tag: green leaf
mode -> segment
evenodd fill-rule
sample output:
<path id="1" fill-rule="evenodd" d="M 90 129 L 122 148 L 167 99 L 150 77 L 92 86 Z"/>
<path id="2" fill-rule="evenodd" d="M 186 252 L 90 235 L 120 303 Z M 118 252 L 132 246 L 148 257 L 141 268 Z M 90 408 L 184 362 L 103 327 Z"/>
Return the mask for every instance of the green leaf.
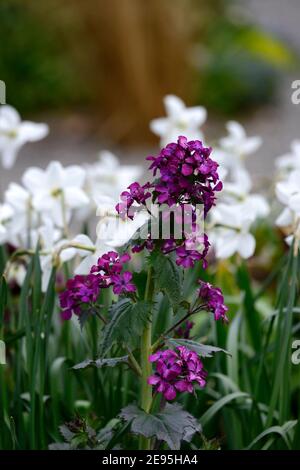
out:
<path id="1" fill-rule="evenodd" d="M 222 352 L 229 355 L 231 354 L 227 351 L 221 348 L 209 345 L 205 345 L 192 340 L 184 339 L 174 339 L 168 338 L 167 341 L 172 347 L 184 346 L 196 352 L 199 356 L 204 357 L 212 357 L 214 353 L 218 352 Z"/>
<path id="2" fill-rule="evenodd" d="M 113 419 L 104 427 L 97 433 L 97 449 L 106 449 L 107 446 L 113 437 L 113 431 L 116 426 L 119 422 L 117 419 Z"/>
<path id="3" fill-rule="evenodd" d="M 164 410 L 154 414 L 147 413 L 139 408 L 135 405 L 129 405 L 121 411 L 120 417 L 126 421 L 131 423 L 131 431 L 136 434 L 140 434 L 147 438 L 155 437 L 159 440 L 164 441 L 168 444 L 169 448 L 173 450 L 179 450 L 182 441 L 190 442 L 195 433 L 201 432 L 201 426 L 193 416 L 187 412 L 183 410 L 181 405 L 177 404 L 171 404 L 167 403 Z"/>
<path id="4" fill-rule="evenodd" d="M 178 266 L 176 264 L 175 260 L 169 255 L 167 256 L 160 252 L 154 252 L 149 256 L 150 263 L 154 270 L 155 280 L 155 286 L 157 291 L 161 291 L 167 295 L 174 310 L 176 310 L 178 305 L 182 299 L 182 269 Z"/>
<path id="5" fill-rule="evenodd" d="M 135 303 L 129 299 L 125 298 L 112 305 L 109 312 L 110 320 L 103 330 L 102 338 L 100 346 L 100 357 L 103 357 L 109 350 L 115 341 L 116 342 L 123 343 L 123 342 L 130 343 L 138 337 L 139 337 L 144 327 L 148 320 L 150 308 L 150 304 L 148 302 L 142 301 Z"/>
<path id="6" fill-rule="evenodd" d="M 112 358 L 101 358 L 96 360 L 92 360 L 88 359 L 72 367 L 72 369 L 78 370 L 79 369 L 84 369 L 89 367 L 93 367 L 100 368 L 106 366 L 110 367 L 114 367 L 119 364 L 122 363 L 127 363 L 128 361 L 128 355 L 120 357 Z"/>
<path id="7" fill-rule="evenodd" d="M 75 433 L 71 431 L 70 430 L 65 424 L 63 426 L 62 424 L 59 428 L 60 433 L 65 440 L 65 441 L 70 443 L 74 437 L 75 435 Z"/>
<path id="8" fill-rule="evenodd" d="M 296 419 L 295 421 L 289 421 L 282 426 L 273 426 L 265 430 L 261 433 L 248 445 L 246 449 L 249 450 L 262 439 L 266 436 L 270 435 L 271 434 L 276 434 L 280 436 L 284 441 L 287 447 L 290 449 L 290 444 L 287 438 L 287 436 L 289 432 L 297 423 Z"/>
<path id="9" fill-rule="evenodd" d="M 234 392 L 223 397 L 216 402 L 204 413 L 200 419 L 200 421 L 203 427 L 225 406 L 231 402 L 237 399 L 243 398 L 243 399 L 251 397 L 247 393 L 243 392 Z"/>

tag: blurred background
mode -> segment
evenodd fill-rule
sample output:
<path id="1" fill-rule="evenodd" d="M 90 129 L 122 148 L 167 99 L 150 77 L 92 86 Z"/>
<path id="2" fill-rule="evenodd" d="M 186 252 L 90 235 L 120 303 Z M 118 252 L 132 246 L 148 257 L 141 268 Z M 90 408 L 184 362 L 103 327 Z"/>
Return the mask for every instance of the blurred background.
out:
<path id="1" fill-rule="evenodd" d="M 299 122 L 300 107 L 291 103 L 291 82 L 300 78 L 299 56 L 300 50 L 300 0 L 171 0 L 43 0 L 0 0 L 0 79 L 6 82 L 8 104 L 15 106 L 26 119 L 48 122 L 51 134 L 43 141 L 23 147 L 14 169 L 4 173 L 7 181 L 18 178 L 29 165 L 45 166 L 49 160 L 58 159 L 65 164 L 96 160 L 99 149 L 107 148 L 116 152 L 125 161 L 143 161 L 146 153 L 158 147 L 158 139 L 149 131 L 149 120 L 164 114 L 162 99 L 168 93 L 178 94 L 188 105 L 201 104 L 208 108 L 208 119 L 204 127 L 205 134 L 211 141 L 225 134 L 224 123 L 230 119 L 240 120 L 250 135 L 261 135 L 265 141 L 263 147 L 249 163 L 253 172 L 264 174 L 270 171 L 274 157 L 287 152 L 291 139 L 300 138 Z"/>

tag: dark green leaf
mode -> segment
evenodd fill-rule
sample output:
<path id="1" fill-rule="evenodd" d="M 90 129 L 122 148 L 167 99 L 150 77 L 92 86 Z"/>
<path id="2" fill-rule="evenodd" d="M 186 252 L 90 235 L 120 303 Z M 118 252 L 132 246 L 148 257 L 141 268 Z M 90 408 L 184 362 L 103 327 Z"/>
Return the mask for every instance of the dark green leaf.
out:
<path id="1" fill-rule="evenodd" d="M 161 291 L 167 295 L 169 299 L 171 304 L 176 311 L 178 305 L 182 299 L 182 269 L 178 266 L 177 266 L 175 261 L 171 255 L 165 255 L 160 252 L 153 252 L 149 258 L 150 259 L 150 263 L 154 270 L 155 278 L 155 285 L 157 291 Z"/>
<path id="2" fill-rule="evenodd" d="M 229 355 L 231 354 L 227 351 L 218 347 L 213 346 L 209 345 L 205 345 L 192 340 L 184 339 L 172 339 L 170 338 L 166 340 L 171 346 L 176 347 L 180 346 L 184 346 L 196 352 L 199 356 L 204 357 L 212 357 L 214 353 L 218 352 L 222 352 Z"/>
<path id="3" fill-rule="evenodd" d="M 149 414 L 134 405 L 129 405 L 121 411 L 120 417 L 126 421 L 131 423 L 131 430 L 133 433 L 140 434 L 148 438 L 155 437 L 161 441 L 165 441 L 172 450 L 179 450 L 182 441 L 190 442 L 194 434 L 201 431 L 201 426 L 194 417 L 182 409 L 181 405 L 177 404 L 171 404 L 167 403 L 164 410 L 155 414 Z"/>
<path id="4" fill-rule="evenodd" d="M 109 312 L 110 321 L 105 327 L 103 331 L 101 344 L 100 345 L 100 356 L 102 357 L 106 354 L 113 344 L 115 342 L 124 343 L 122 342 L 131 343 L 133 340 L 140 335 L 149 317 L 150 304 L 148 302 L 142 301 L 135 303 L 129 299 L 125 298 L 112 305 Z"/>

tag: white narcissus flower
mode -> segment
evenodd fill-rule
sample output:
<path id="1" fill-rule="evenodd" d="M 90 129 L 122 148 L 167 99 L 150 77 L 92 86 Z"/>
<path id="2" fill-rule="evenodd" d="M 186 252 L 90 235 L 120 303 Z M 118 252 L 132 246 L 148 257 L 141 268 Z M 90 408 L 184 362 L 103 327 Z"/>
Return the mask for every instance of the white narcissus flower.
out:
<path id="1" fill-rule="evenodd" d="M 254 236 L 249 232 L 251 225 L 254 221 L 255 215 L 245 211 L 242 204 L 231 204 L 233 205 L 220 204 L 213 210 L 213 220 L 216 226 L 214 228 L 209 238 L 215 250 L 217 258 L 224 259 L 228 258 L 237 253 L 243 258 L 249 258 L 254 254 L 256 242 Z"/>
<path id="2" fill-rule="evenodd" d="M 290 210 L 295 212 L 296 214 L 300 215 L 300 168 L 299 170 L 295 170 L 288 175 L 287 179 L 284 180 L 277 183 L 275 190 L 278 200 Z"/>
<path id="3" fill-rule="evenodd" d="M 251 137 L 247 137 L 244 127 L 239 123 L 235 121 L 229 121 L 226 126 L 228 131 L 229 135 L 223 138 L 221 138 L 219 142 L 222 150 L 228 153 L 228 165 L 235 165 L 239 163 L 247 156 L 257 151 L 261 145 L 262 141 L 261 137 L 257 136 Z"/>
<path id="4" fill-rule="evenodd" d="M 150 123 L 150 128 L 154 134 L 158 135 L 161 139 L 161 146 L 163 147 L 172 142 L 177 142 L 178 137 L 182 135 L 186 136 L 188 140 L 203 140 L 203 133 L 199 130 L 206 120 L 207 116 L 207 112 L 205 108 L 201 106 L 190 107 L 186 107 L 184 102 L 181 99 L 174 95 L 167 95 L 164 99 L 164 103 L 166 111 L 167 117 L 154 119 Z"/>
<path id="5" fill-rule="evenodd" d="M 276 165 L 278 169 L 287 172 L 294 170 L 300 170 L 300 140 L 294 140 L 291 144 L 291 152 L 287 154 L 281 156 L 276 159 Z"/>
<path id="6" fill-rule="evenodd" d="M 0 204 L 0 244 L 7 242 L 9 238 L 9 232 L 7 226 L 14 214 L 12 207 L 7 204 Z"/>
<path id="7" fill-rule="evenodd" d="M 37 232 L 38 240 L 41 246 L 40 251 L 40 261 L 42 273 L 42 290 L 44 293 L 47 289 L 53 266 L 55 262 L 64 263 L 72 259 L 76 254 L 76 248 L 68 247 L 69 241 L 65 239 L 61 239 L 61 232 L 54 227 L 51 220 L 47 220 L 44 226 L 40 227 Z"/>
<path id="8" fill-rule="evenodd" d="M 126 189 L 132 182 L 140 178 L 143 172 L 142 166 L 134 165 L 122 165 L 116 155 L 109 151 L 105 150 L 99 153 L 99 159 L 95 164 L 85 165 L 86 175 L 86 180 L 84 189 L 90 200 L 90 204 L 76 212 L 76 219 L 81 222 L 88 219 L 91 215 L 95 215 L 96 210 L 101 204 L 104 211 L 106 207 L 111 207 L 115 210 L 115 206 L 119 200 L 120 193 Z"/>
<path id="9" fill-rule="evenodd" d="M 233 177 L 234 181 L 230 182 L 225 181 L 223 185 L 223 189 L 221 196 L 222 201 L 229 203 L 234 203 L 239 202 L 243 205 L 245 212 L 250 213 L 253 218 L 265 217 L 269 214 L 270 210 L 269 204 L 262 195 L 250 192 L 252 188 L 252 183 L 250 175 L 246 169 L 238 166 L 233 173 Z"/>
<path id="10" fill-rule="evenodd" d="M 285 207 L 276 220 L 276 225 L 285 229 L 285 233 L 289 233 L 285 240 L 288 245 L 290 245 L 295 236 L 298 241 L 300 238 L 300 169 L 297 169 L 288 174 L 285 180 L 278 182 L 275 189 L 276 195 L 278 199 Z"/>
<path id="11" fill-rule="evenodd" d="M 20 287 L 22 286 L 25 279 L 27 270 L 23 264 L 17 262 L 13 262 L 9 267 L 7 271 L 8 275 L 7 276 L 7 282 L 14 282 Z"/>
<path id="12" fill-rule="evenodd" d="M 101 238 L 106 245 L 111 248 L 118 248 L 125 245 L 131 239 L 138 229 L 142 227 L 149 218 L 149 214 L 145 211 L 143 211 L 136 214 L 133 220 L 129 219 L 130 218 L 124 220 L 118 217 L 111 218 L 107 218 L 107 222 L 102 225 L 100 221 L 100 230 L 97 231 L 98 237 Z"/>
<path id="13" fill-rule="evenodd" d="M 15 183 L 10 183 L 10 184 L 5 192 L 5 202 L 9 204 L 14 210 L 14 216 L 11 220 L 9 226 L 10 233 L 12 237 L 12 245 L 20 246 L 18 240 L 28 238 L 32 229 L 36 228 L 38 216 L 36 212 L 32 207 L 32 197 L 29 191 L 28 191 L 20 185 Z M 26 247 L 30 249 L 30 246 Z"/>
<path id="14" fill-rule="evenodd" d="M 92 266 L 97 264 L 98 259 L 105 253 L 110 249 L 101 239 L 97 238 L 95 245 L 88 236 L 83 234 L 78 234 L 70 243 L 75 246 L 78 245 L 89 249 L 80 248 L 76 247 L 77 254 L 81 257 L 81 261 L 75 270 L 75 274 L 85 275 L 90 273 L 90 270 Z"/>
<path id="15" fill-rule="evenodd" d="M 51 217 L 53 221 L 58 227 L 62 227 L 69 222 L 71 214 L 71 210 L 81 208 L 90 202 L 83 189 L 86 174 L 83 168 L 75 165 L 73 166 L 63 167 L 60 162 L 52 161 L 45 170 L 34 167 L 28 169 L 25 173 L 22 180 L 24 185 L 32 194 L 33 198 L 32 202 L 35 209 L 40 212 L 43 217 Z"/>
<path id="16" fill-rule="evenodd" d="M 21 147 L 28 142 L 32 142 L 40 140 L 47 136 L 49 130 L 47 124 L 39 124 L 28 121 L 22 121 L 18 112 L 13 107 L 6 105 L 0 106 L 0 154 L 2 161 L 2 166 L 7 169 L 11 168 L 14 164 L 17 157 L 17 154 Z"/>
<path id="17" fill-rule="evenodd" d="M 120 191 L 124 190 L 134 181 L 140 177 L 143 171 L 141 167 L 137 165 L 121 165 L 119 159 L 110 151 L 105 150 L 100 152 L 99 153 L 99 159 L 96 163 L 86 166 L 87 176 L 87 181 L 93 186 L 93 196 L 103 195 L 108 196 L 117 201 L 119 197 Z"/>

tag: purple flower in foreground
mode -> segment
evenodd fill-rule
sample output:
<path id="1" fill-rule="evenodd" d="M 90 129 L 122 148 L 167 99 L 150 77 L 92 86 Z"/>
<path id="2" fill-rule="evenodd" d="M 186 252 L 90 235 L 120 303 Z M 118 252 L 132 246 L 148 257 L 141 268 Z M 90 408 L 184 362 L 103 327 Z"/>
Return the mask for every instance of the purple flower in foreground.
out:
<path id="1" fill-rule="evenodd" d="M 118 295 L 126 293 L 131 293 L 136 291 L 136 286 L 131 282 L 133 276 L 131 272 L 127 271 L 124 271 L 126 272 L 119 274 L 111 276 L 111 280 L 113 285 L 113 292 Z"/>
<path id="2" fill-rule="evenodd" d="M 125 191 L 121 193 L 120 198 L 120 202 L 116 205 L 116 209 L 119 214 L 121 218 L 125 218 L 127 216 L 132 219 L 134 216 L 134 211 L 130 212 L 131 206 L 135 203 L 144 205 L 146 201 L 151 195 L 151 194 L 148 190 L 150 186 L 149 182 L 142 186 L 137 182 L 133 182 L 128 188 L 129 191 Z"/>
<path id="3" fill-rule="evenodd" d="M 123 268 L 123 265 L 131 259 L 129 254 L 127 253 L 120 255 L 116 252 L 110 251 L 99 258 L 96 265 L 91 268 L 91 273 L 98 273 L 104 275 L 109 281 L 109 277 L 115 274 L 120 274 Z"/>
<path id="4" fill-rule="evenodd" d="M 170 205 L 183 202 L 189 204 L 203 204 L 205 216 L 214 203 L 215 199 L 215 192 L 223 189 L 217 172 L 218 164 L 210 158 L 211 148 L 204 147 L 201 141 L 187 141 L 186 137 L 181 136 L 176 143 L 171 143 L 161 150 L 158 156 L 151 156 L 146 159 L 152 162 L 150 167 L 155 177 L 159 172 L 159 178 L 154 184 L 154 202 L 157 197 L 158 203 L 166 203 Z"/>
<path id="5" fill-rule="evenodd" d="M 114 251 L 110 251 L 99 258 L 97 264 L 92 267 L 89 275 L 76 276 L 72 279 L 68 280 L 66 290 L 60 294 L 60 303 L 62 310 L 61 315 L 64 320 L 69 320 L 74 313 L 79 316 L 83 313 L 93 312 L 95 308 L 95 304 L 99 295 L 101 289 L 112 287 L 115 294 L 123 294 L 135 292 L 136 288 L 132 282 L 132 273 L 128 271 L 122 272 L 125 263 L 130 260 L 130 255 L 126 253 L 121 255 Z"/>
<path id="6" fill-rule="evenodd" d="M 213 311 L 215 320 L 221 319 L 226 322 L 228 321 L 226 314 L 228 307 L 224 303 L 224 298 L 222 292 L 220 288 L 213 287 L 211 284 L 199 280 L 200 285 L 199 296 L 201 300 L 205 302 L 205 305 L 212 313 Z"/>
<path id="7" fill-rule="evenodd" d="M 75 276 L 74 278 L 67 281 L 66 290 L 59 295 L 60 303 L 62 310 L 61 315 L 63 320 L 69 320 L 72 316 L 74 314 L 79 316 L 83 311 L 92 310 L 92 304 L 96 302 L 100 292 L 100 285 L 98 276 L 91 274 L 86 276 L 80 275 Z"/>
<path id="8" fill-rule="evenodd" d="M 198 355 L 182 345 L 174 350 L 169 350 L 159 351 L 149 357 L 149 361 L 155 363 L 156 367 L 155 373 L 148 378 L 148 384 L 153 386 L 158 393 L 162 393 L 166 400 L 175 400 L 177 392 L 184 392 L 193 393 L 195 385 L 199 385 L 202 389 L 206 383 L 206 372 L 203 367 L 203 364 Z"/>

